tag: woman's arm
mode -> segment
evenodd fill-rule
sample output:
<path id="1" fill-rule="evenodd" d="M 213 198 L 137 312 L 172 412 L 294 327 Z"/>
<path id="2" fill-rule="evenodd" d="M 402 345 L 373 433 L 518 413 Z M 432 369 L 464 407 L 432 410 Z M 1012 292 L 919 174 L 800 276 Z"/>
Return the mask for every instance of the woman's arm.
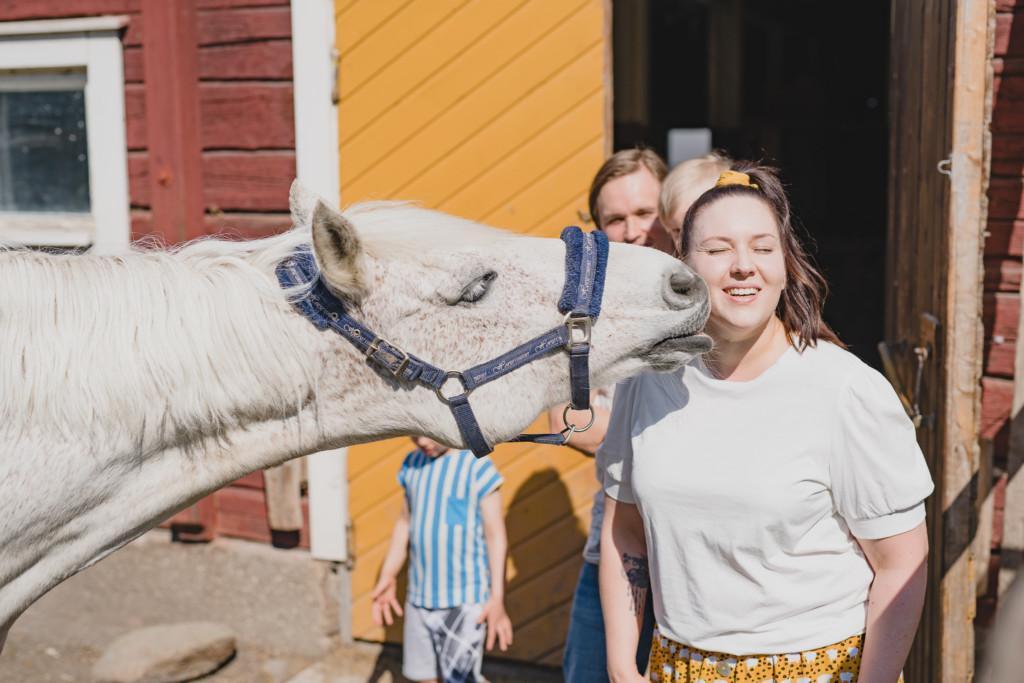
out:
<path id="1" fill-rule="evenodd" d="M 480 506 L 490 573 L 490 595 L 481 612 L 478 623 L 487 622 L 486 648 L 492 650 L 496 639 L 501 651 L 506 651 L 512 644 L 513 638 L 512 625 L 504 606 L 505 572 L 507 552 L 507 535 L 503 517 L 500 490 L 495 490 L 482 499 Z"/>
<path id="2" fill-rule="evenodd" d="M 646 600 L 650 584 L 648 569 L 647 552 L 642 519 L 636 505 L 617 501 L 606 495 L 600 547 L 601 555 L 599 567 L 600 595 L 606 633 L 608 673 L 612 683 L 622 683 L 645 680 L 636 668 L 636 653 Z"/>
<path id="3" fill-rule="evenodd" d="M 381 568 L 379 580 L 372 593 L 372 610 L 374 623 L 380 626 L 393 624 L 392 609 L 400 617 L 403 613 L 402 608 L 397 598 L 397 576 L 405 562 L 409 543 L 410 515 L 407 499 L 404 499 L 401 515 L 394 528 L 388 550 Z"/>
<path id="4" fill-rule="evenodd" d="M 867 628 L 858 683 L 894 683 L 898 680 L 918 626 L 924 599 L 927 575 L 928 537 L 924 522 L 912 530 L 890 537 L 873 540 L 857 539 L 875 575 L 868 595 Z"/>
<path id="5" fill-rule="evenodd" d="M 565 445 L 570 447 L 592 458 L 605 437 L 609 423 L 610 411 L 594 406 L 594 423 L 587 431 L 574 433 Z M 560 404 L 549 409 L 548 415 L 551 432 L 559 432 L 566 426 L 563 420 L 563 414 L 567 404 Z M 567 416 L 569 422 L 582 427 L 590 421 L 590 414 L 588 410 L 576 411 L 570 409 Z M 592 392 L 591 404 L 593 405 L 593 398 L 594 392 Z"/>

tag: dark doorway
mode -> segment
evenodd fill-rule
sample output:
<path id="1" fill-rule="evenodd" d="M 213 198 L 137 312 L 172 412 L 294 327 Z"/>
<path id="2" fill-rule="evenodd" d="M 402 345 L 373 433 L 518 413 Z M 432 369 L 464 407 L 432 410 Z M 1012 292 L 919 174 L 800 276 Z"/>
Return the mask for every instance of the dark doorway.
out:
<path id="1" fill-rule="evenodd" d="M 674 128 L 709 128 L 713 146 L 737 158 L 762 159 L 781 168 L 809 248 L 832 287 L 825 313 L 828 321 L 858 356 L 879 368 L 876 345 L 883 337 L 889 128 L 887 111 L 890 0 L 868 0 L 850 5 L 838 17 L 833 5 L 814 0 L 613 0 L 614 142 L 616 150 L 642 144 L 666 155 L 668 131 Z"/>

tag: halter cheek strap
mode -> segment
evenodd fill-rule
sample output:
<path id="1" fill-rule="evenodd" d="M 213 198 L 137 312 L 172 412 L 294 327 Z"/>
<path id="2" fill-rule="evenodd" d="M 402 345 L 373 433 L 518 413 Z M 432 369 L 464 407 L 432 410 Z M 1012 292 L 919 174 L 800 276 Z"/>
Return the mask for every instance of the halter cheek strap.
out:
<path id="1" fill-rule="evenodd" d="M 347 314 L 343 303 L 331 293 L 321 277 L 309 245 L 300 247 L 277 267 L 276 274 L 283 289 L 309 287 L 291 300 L 293 306 L 319 329 L 332 329 L 353 344 L 369 362 L 388 372 L 398 380 L 422 384 L 434 390 L 439 399 L 449 407 L 464 441 L 478 458 L 493 450 L 484 437 L 468 400 L 473 390 L 556 350 L 564 349 L 570 354 L 571 408 L 583 410 L 589 409 L 589 371 L 590 329 L 600 310 L 608 252 L 607 238 L 602 232 L 584 233 L 577 227 L 567 227 L 560 236 L 566 245 L 566 281 L 559 302 L 559 311 L 566 314 L 566 323 L 536 337 L 496 358 L 463 371 L 445 371 L 409 353 L 375 333 Z M 560 434 L 522 434 L 512 440 L 564 444 L 573 432 L 585 430 L 568 427 Z M 457 389 L 450 386 L 456 382 L 460 385 Z"/>

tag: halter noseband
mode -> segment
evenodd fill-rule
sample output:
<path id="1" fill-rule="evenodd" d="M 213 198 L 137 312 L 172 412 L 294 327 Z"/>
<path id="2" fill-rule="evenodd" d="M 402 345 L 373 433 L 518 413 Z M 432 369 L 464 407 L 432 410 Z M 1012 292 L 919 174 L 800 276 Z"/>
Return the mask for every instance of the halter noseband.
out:
<path id="1" fill-rule="evenodd" d="M 583 427 L 568 424 L 566 418 L 569 408 L 590 411 L 589 360 L 591 325 L 600 312 L 608 254 L 608 240 L 602 232 L 583 233 L 578 227 L 566 227 L 560 236 L 566 246 L 566 279 L 558 304 L 559 311 L 566 315 L 565 322 L 496 358 L 462 371 L 445 371 L 410 354 L 375 333 L 347 314 L 343 303 L 331 293 L 321 276 L 309 245 L 300 247 L 277 266 L 276 273 L 281 288 L 292 289 L 310 285 L 290 301 L 293 306 L 319 329 L 332 329 L 353 344 L 367 359 L 399 380 L 420 383 L 434 390 L 439 399 L 449 407 L 464 441 L 478 458 L 493 451 L 483 435 L 467 398 L 473 390 L 556 350 L 566 350 L 570 357 L 571 402 L 562 416 L 567 428 L 556 434 L 521 434 L 512 440 L 563 445 L 574 432 L 585 431 L 593 421 Z M 446 389 L 453 380 L 461 384 L 459 393 L 447 393 Z"/>

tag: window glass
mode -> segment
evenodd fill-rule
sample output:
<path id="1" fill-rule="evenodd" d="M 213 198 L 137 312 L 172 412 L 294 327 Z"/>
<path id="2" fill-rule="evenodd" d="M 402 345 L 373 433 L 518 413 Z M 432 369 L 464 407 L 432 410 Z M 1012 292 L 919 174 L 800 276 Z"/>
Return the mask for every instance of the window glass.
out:
<path id="1" fill-rule="evenodd" d="M 83 79 L 35 74 L 21 77 L 9 74 L 0 76 L 0 211 L 38 212 L 42 211 L 89 212 L 90 204 Z"/>

